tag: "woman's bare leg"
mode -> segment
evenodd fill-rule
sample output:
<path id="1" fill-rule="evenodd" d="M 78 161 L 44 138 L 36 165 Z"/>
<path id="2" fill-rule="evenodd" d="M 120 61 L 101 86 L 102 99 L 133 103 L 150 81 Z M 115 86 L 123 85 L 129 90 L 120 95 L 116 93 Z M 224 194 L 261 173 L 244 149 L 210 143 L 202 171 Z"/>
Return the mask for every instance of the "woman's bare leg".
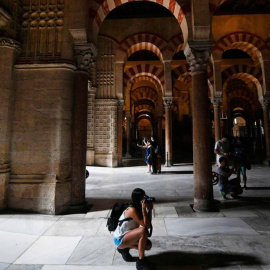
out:
<path id="1" fill-rule="evenodd" d="M 146 249 L 147 239 L 148 241 L 146 229 L 144 227 L 140 227 L 130 231 L 125 235 L 122 244 L 117 248 L 121 249 L 128 248 L 137 248 L 139 253 L 139 258 L 141 259 L 145 256 L 144 253 Z M 149 249 L 149 244 L 148 247 Z"/>

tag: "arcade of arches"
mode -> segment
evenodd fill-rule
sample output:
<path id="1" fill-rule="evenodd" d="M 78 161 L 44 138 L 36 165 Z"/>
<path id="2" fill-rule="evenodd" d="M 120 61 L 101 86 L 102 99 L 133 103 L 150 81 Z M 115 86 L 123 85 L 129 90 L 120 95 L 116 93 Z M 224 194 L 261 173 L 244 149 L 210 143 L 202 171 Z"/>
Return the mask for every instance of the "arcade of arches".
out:
<path id="1" fill-rule="evenodd" d="M 52 214 L 81 211 L 85 208 L 85 165 L 93 165 L 114 167 L 121 166 L 124 158 L 139 155 L 134 145 L 143 138 L 155 135 L 163 149 L 165 166 L 172 166 L 175 162 L 191 161 L 194 166 L 194 210 L 199 211 L 212 211 L 213 191 L 211 180 L 214 142 L 226 133 L 233 137 L 242 136 L 248 143 L 248 154 L 252 162 L 270 162 L 269 103 L 270 99 L 270 1 L 198 0 L 151 0 L 147 1 L 101 0 L 2 0 L 0 4 L 0 121 L 0 209 L 12 209 Z"/>

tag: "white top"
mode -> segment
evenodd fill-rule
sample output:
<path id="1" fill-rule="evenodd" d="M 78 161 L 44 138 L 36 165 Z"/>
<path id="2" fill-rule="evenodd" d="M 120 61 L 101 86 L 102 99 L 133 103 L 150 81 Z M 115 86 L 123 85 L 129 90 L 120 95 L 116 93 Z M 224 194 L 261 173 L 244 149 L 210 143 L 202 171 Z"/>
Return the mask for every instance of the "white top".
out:
<path id="1" fill-rule="evenodd" d="M 134 229 L 139 227 L 139 224 L 133 219 L 130 220 L 124 221 L 119 227 L 119 223 L 116 229 L 113 234 L 114 237 L 118 239 L 122 238 L 127 232 Z M 120 221 L 126 218 L 125 215 L 126 210 L 130 209 L 128 207 L 122 214 L 119 219 L 119 221 Z"/>
<path id="2" fill-rule="evenodd" d="M 218 141 L 217 141 L 215 145 L 215 149 L 219 151 L 220 154 L 217 154 L 216 158 L 217 162 L 218 165 L 219 163 L 219 158 L 223 156 L 224 153 L 228 153 L 229 149 L 229 143 L 227 142 L 223 142 L 220 140 Z"/>

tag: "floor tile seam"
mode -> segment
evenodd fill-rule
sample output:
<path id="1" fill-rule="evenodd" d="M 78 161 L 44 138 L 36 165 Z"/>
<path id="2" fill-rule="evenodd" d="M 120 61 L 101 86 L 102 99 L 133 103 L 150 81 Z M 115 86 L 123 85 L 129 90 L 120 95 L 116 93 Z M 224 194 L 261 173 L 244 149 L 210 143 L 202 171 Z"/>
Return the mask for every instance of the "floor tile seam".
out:
<path id="1" fill-rule="evenodd" d="M 65 263 L 65 265 L 68 265 L 68 262 L 76 249 L 79 245 L 82 240 L 83 240 L 84 236 L 79 236 L 81 237 L 80 242 L 79 240 L 76 246 L 75 246 L 73 250 L 70 254 Z"/>
<path id="2" fill-rule="evenodd" d="M 50 227 L 52 227 L 58 222 L 62 220 L 60 219 L 64 216 L 62 215 L 61 214 L 57 220 L 55 220 L 55 222 L 48 227 L 40 236 L 48 236 L 44 234 L 46 233 L 46 232 L 52 228 Z"/>

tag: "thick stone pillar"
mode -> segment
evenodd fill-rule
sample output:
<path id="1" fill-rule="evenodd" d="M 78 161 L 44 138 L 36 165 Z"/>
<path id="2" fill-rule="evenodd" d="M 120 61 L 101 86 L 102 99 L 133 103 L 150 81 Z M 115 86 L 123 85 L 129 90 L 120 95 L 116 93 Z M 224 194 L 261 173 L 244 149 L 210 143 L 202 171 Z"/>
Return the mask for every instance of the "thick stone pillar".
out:
<path id="1" fill-rule="evenodd" d="M 264 129 L 265 145 L 266 151 L 266 158 L 264 162 L 265 164 L 270 165 L 270 134 L 269 117 L 269 111 L 270 99 L 262 99 L 260 100 L 262 107 L 263 111 Z"/>
<path id="2" fill-rule="evenodd" d="M 10 156 L 11 134 L 11 127 L 12 117 L 14 109 L 14 84 L 15 80 L 14 75 L 14 64 L 17 56 L 20 50 L 20 44 L 16 41 L 12 39 L 6 38 L 0 38 L 0 109 L 0 165 L 0 210 L 7 208 L 8 188 L 10 173 Z"/>
<path id="3" fill-rule="evenodd" d="M 123 144 L 122 146 L 123 137 L 123 133 L 122 129 L 123 125 L 123 112 L 124 100 L 120 100 L 118 101 L 117 112 L 117 143 L 118 161 L 118 166 L 122 166 Z"/>
<path id="4" fill-rule="evenodd" d="M 165 97 L 163 98 L 165 110 L 165 165 L 167 166 L 171 166 L 173 165 L 173 161 L 172 142 L 172 117 L 171 113 L 172 97 Z"/>
<path id="5" fill-rule="evenodd" d="M 94 139 L 95 129 L 95 102 L 96 88 L 91 86 L 91 82 L 89 82 L 88 87 L 88 117 L 87 136 L 87 154 L 86 163 L 89 167 L 89 165 L 94 165 L 95 159 Z"/>
<path id="6" fill-rule="evenodd" d="M 130 115 L 126 115 L 126 129 L 127 127 L 126 135 L 127 139 L 126 140 L 126 152 L 125 157 L 129 158 L 131 157 L 130 152 L 131 136 L 131 117 Z"/>
<path id="7" fill-rule="evenodd" d="M 75 71 L 74 80 L 73 109 L 72 134 L 72 139 L 71 178 L 72 183 L 71 186 L 71 197 L 70 212 L 82 212 L 87 210 L 87 205 L 85 199 L 85 183 L 87 140 L 88 104 L 88 82 L 89 76 L 88 72 L 89 66 L 93 63 L 94 53 L 93 44 L 86 44 L 84 45 L 76 45 L 74 46 L 78 69 Z"/>
<path id="8" fill-rule="evenodd" d="M 193 47 L 186 52 L 186 56 L 191 68 L 192 76 L 192 97 L 193 125 L 193 154 L 194 176 L 194 210 L 200 212 L 205 212 L 213 210 L 213 190 L 211 178 L 212 167 L 211 166 L 211 156 L 210 151 L 212 151 L 211 146 L 211 138 L 209 122 L 209 103 L 208 94 L 207 71 L 207 67 L 209 59 L 209 51 L 210 47 L 207 46 L 203 47 L 193 43 Z"/>
<path id="9" fill-rule="evenodd" d="M 219 140 L 220 140 L 221 133 L 220 126 L 220 109 L 221 99 L 217 98 L 215 98 L 213 99 L 214 115 L 214 119 L 215 135 L 215 142 Z"/>

